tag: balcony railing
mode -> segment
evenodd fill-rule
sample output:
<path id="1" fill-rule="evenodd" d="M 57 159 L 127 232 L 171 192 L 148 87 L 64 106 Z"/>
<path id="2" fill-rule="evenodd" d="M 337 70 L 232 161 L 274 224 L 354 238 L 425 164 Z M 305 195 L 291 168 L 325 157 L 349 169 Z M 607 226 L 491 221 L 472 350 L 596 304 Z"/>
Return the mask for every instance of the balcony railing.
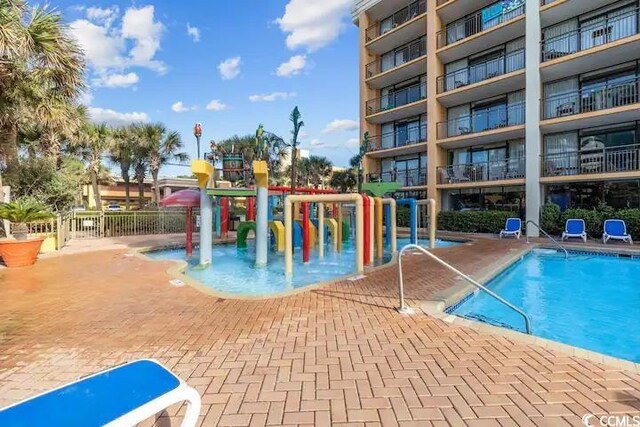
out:
<path id="1" fill-rule="evenodd" d="M 438 94 L 461 88 L 476 83 L 494 78 L 521 69 L 525 68 L 525 50 L 521 49 L 490 60 L 452 72 L 437 78 L 437 88 Z"/>
<path id="2" fill-rule="evenodd" d="M 368 175 L 368 182 L 395 182 L 404 187 L 426 186 L 427 172 L 426 168 L 420 168 L 418 169 L 412 169 L 378 173 L 373 173 Z"/>
<path id="3" fill-rule="evenodd" d="M 367 109 L 367 115 L 370 115 L 400 107 L 426 98 L 426 83 L 420 83 L 397 91 L 385 96 L 367 101 L 366 105 Z"/>
<path id="4" fill-rule="evenodd" d="M 449 138 L 463 135 L 467 135 L 502 128 L 524 124 L 525 120 L 525 103 L 520 103 L 509 105 L 503 105 L 491 108 L 443 122 L 438 123 L 437 135 L 438 139 Z"/>
<path id="5" fill-rule="evenodd" d="M 382 150 L 407 146 L 425 142 L 427 138 L 427 128 L 426 124 L 421 126 L 407 127 L 406 129 L 402 129 L 376 136 L 370 137 L 369 143 L 368 152 L 372 152 Z"/>
<path id="6" fill-rule="evenodd" d="M 542 61 L 545 62 L 599 46 L 621 39 L 635 35 L 639 33 L 638 17 L 640 14 L 640 9 L 636 8 L 615 16 L 604 18 L 592 24 L 552 37 L 547 38 L 541 42 Z"/>
<path id="7" fill-rule="evenodd" d="M 498 10 L 498 5 L 494 14 L 490 8 L 485 8 L 472 15 L 448 25 L 446 29 L 442 30 L 437 33 L 437 47 L 441 48 L 487 30 L 517 17 L 525 13 L 525 0 L 511 2 L 507 7 L 506 3 L 498 2 L 503 6 Z"/>
<path id="8" fill-rule="evenodd" d="M 585 88 L 550 96 L 545 99 L 543 105 L 543 115 L 544 119 L 550 119 L 603 110 L 635 104 L 640 102 L 638 86 L 639 77 L 632 77 L 627 80 L 604 84 L 600 87 L 596 88 Z"/>
<path id="9" fill-rule="evenodd" d="M 409 4 L 409 5 L 395 12 L 391 17 L 391 22 L 383 28 L 382 22 L 387 20 L 389 18 L 386 18 L 368 28 L 366 31 L 366 42 L 369 42 L 400 26 L 409 21 L 426 12 L 426 0 L 419 0 Z"/>
<path id="10" fill-rule="evenodd" d="M 600 174 L 620 172 L 640 171 L 640 143 L 631 145 L 594 149 L 584 149 L 577 151 L 560 153 L 546 154 L 542 156 L 542 168 L 543 176 L 548 177 L 593 174 Z"/>
<path id="11" fill-rule="evenodd" d="M 438 168 L 438 176 L 439 184 L 453 184 L 475 182 L 482 182 L 513 179 L 521 179 L 525 177 L 525 157 L 489 162 L 478 162 L 471 164 L 466 164 L 452 165 Z"/>
<path id="12" fill-rule="evenodd" d="M 442 6 L 444 4 L 455 0 L 437 0 L 436 5 L 438 7 Z"/>
<path id="13" fill-rule="evenodd" d="M 403 48 L 396 50 L 393 54 L 386 57 L 381 57 L 381 58 L 366 65 L 366 78 L 370 78 L 383 72 L 385 72 L 398 67 L 406 63 L 426 55 L 426 40 L 423 38 L 409 44 Z"/>

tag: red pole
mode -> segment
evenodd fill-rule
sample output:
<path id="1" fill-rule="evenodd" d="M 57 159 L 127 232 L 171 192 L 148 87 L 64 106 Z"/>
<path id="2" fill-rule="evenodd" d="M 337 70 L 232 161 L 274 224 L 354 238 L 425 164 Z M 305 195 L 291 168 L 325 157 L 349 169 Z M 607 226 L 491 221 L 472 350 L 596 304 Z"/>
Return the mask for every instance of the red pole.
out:
<path id="1" fill-rule="evenodd" d="M 303 224 L 303 262 L 308 263 L 310 259 L 310 234 L 309 225 L 310 219 L 309 203 L 306 202 L 302 204 L 303 206 L 303 216 L 302 220 Z"/>
<path id="2" fill-rule="evenodd" d="M 186 254 L 189 260 L 192 256 L 192 237 L 193 239 L 192 232 L 192 208 L 188 206 L 186 214 Z"/>
<path id="3" fill-rule="evenodd" d="M 227 197 L 221 197 L 221 235 L 224 239 L 228 237 L 229 221 L 229 202 Z"/>
<path id="4" fill-rule="evenodd" d="M 370 244 L 371 246 L 370 237 L 370 221 L 371 209 L 369 197 L 363 196 L 364 219 L 364 230 L 363 249 L 364 255 L 363 259 L 364 261 L 364 265 L 369 265 L 371 261 L 370 256 Z"/>
<path id="5" fill-rule="evenodd" d="M 254 221 L 255 219 L 255 198 L 253 197 L 249 197 L 245 200 L 247 200 L 247 221 Z"/>

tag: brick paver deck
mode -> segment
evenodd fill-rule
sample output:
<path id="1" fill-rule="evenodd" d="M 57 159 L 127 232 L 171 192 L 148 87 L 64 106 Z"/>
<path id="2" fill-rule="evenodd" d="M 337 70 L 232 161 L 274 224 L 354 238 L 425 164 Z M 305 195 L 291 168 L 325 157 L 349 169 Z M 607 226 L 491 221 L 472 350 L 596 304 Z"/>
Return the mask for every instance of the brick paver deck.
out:
<path id="1" fill-rule="evenodd" d="M 280 299 L 256 301 L 222 299 L 203 294 L 190 287 L 172 288 L 165 270 L 171 263 L 158 263 L 125 255 L 123 250 L 76 254 L 41 260 L 34 268 L 0 271 L 0 407 L 90 373 L 132 359 L 146 357 L 161 360 L 201 393 L 203 399 L 202 426 L 318 425 L 389 426 L 442 426 L 583 425 L 580 418 L 587 413 L 640 414 L 640 376 L 490 334 L 485 334 L 422 315 L 402 316 L 391 308 L 397 304 L 397 269 L 393 267 L 372 273 L 364 280 L 342 283 Z M 486 240 L 473 245 L 440 250 L 440 254 L 466 272 L 477 272 L 488 264 L 521 248 L 522 243 Z M 413 303 L 455 283 L 455 278 L 423 257 L 411 255 L 406 262 L 407 293 Z M 171 420 L 175 426 L 177 408 L 172 408 L 157 424 Z"/>

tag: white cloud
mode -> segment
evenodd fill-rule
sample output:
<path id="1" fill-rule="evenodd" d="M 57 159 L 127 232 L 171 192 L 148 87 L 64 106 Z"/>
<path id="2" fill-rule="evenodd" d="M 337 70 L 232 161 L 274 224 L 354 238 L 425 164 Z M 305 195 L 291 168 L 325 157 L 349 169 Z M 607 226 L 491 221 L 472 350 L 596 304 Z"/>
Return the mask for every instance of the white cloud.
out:
<path id="1" fill-rule="evenodd" d="M 305 68 L 306 64 L 306 55 L 294 55 L 287 61 L 281 64 L 276 70 L 276 74 L 281 77 L 288 77 L 293 76 L 298 74 Z"/>
<path id="2" fill-rule="evenodd" d="M 348 140 L 347 140 L 345 145 L 349 148 L 359 148 L 360 144 L 360 140 L 357 138 L 352 138 Z"/>
<path id="3" fill-rule="evenodd" d="M 322 147 L 326 145 L 324 142 L 318 139 L 313 139 L 312 141 L 311 139 L 310 145 L 313 147 Z"/>
<path id="4" fill-rule="evenodd" d="M 77 39 L 98 84 L 108 76 L 116 75 L 127 76 L 127 82 L 131 82 L 133 78 L 129 68 L 136 67 L 151 69 L 160 74 L 166 72 L 167 68 L 165 64 L 155 58 L 161 46 L 161 41 L 165 28 L 163 24 L 155 20 L 153 6 L 147 6 L 139 8 L 133 7 L 127 8 L 122 16 L 119 7 L 115 6 L 110 8 L 90 8 L 84 9 L 86 18 L 73 21 L 70 25 L 71 32 Z M 122 87 L 116 84 L 108 87 Z"/>
<path id="5" fill-rule="evenodd" d="M 117 126 L 137 122 L 148 122 L 149 118 L 147 114 L 143 112 L 134 112 L 124 113 L 113 110 L 94 107 L 90 107 L 88 110 L 91 120 L 96 123 L 105 123 L 113 126 Z"/>
<path id="6" fill-rule="evenodd" d="M 346 119 L 335 119 L 326 126 L 322 133 L 325 134 L 329 134 L 337 132 L 349 131 L 353 131 L 359 129 L 359 125 L 357 121 Z"/>
<path id="7" fill-rule="evenodd" d="M 221 100 L 213 99 L 206 107 L 206 109 L 212 111 L 221 111 L 225 110 L 229 107 L 228 106 L 220 101 Z"/>
<path id="8" fill-rule="evenodd" d="M 122 87 L 126 87 L 137 84 L 139 80 L 139 76 L 135 72 L 130 72 L 126 74 L 101 74 L 96 78 L 92 80 L 93 85 L 97 87 L 107 87 L 111 88 Z"/>
<path id="9" fill-rule="evenodd" d="M 300 140 L 301 139 L 304 139 L 308 137 L 308 133 L 303 129 L 301 129 L 298 136 Z"/>
<path id="10" fill-rule="evenodd" d="M 196 110 L 196 106 L 187 106 L 181 101 L 177 101 L 179 102 L 174 103 L 171 108 L 173 112 L 180 113 L 187 112 Z"/>
<path id="11" fill-rule="evenodd" d="M 268 94 L 258 94 L 249 96 L 250 101 L 255 103 L 258 102 L 272 102 L 278 100 L 282 100 L 294 97 L 297 95 L 293 92 L 275 92 Z"/>
<path id="12" fill-rule="evenodd" d="M 222 62 L 218 65 L 218 69 L 222 79 L 225 80 L 231 80 L 235 78 L 240 74 L 240 69 L 241 59 L 238 55 L 237 57 L 228 58 Z"/>
<path id="13" fill-rule="evenodd" d="M 187 34 L 191 37 L 194 42 L 198 43 L 200 40 L 200 31 L 198 27 L 192 26 L 188 23 L 187 24 Z"/>
<path id="14" fill-rule="evenodd" d="M 345 20 L 354 0 L 290 0 L 285 9 L 284 15 L 276 21 L 282 31 L 287 34 L 286 43 L 289 49 L 305 48 L 309 51 L 313 51 L 325 46 L 337 38 L 340 33 L 345 27 Z"/>

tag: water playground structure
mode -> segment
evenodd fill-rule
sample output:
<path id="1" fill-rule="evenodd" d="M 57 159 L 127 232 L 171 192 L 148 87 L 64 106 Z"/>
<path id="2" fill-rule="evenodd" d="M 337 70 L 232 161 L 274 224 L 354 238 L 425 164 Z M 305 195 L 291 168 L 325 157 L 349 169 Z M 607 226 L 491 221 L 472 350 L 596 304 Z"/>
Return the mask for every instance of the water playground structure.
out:
<path id="1" fill-rule="evenodd" d="M 294 259 L 301 258 L 302 266 L 314 262 L 321 263 L 327 253 L 340 257 L 346 247 L 353 260 L 351 273 L 362 274 L 367 266 L 383 264 L 398 252 L 397 205 L 409 207 L 409 239 L 412 244 L 418 243 L 419 209 L 424 205 L 430 205 L 429 245 L 435 246 L 435 205 L 432 201 L 409 199 L 396 200 L 385 196 L 389 189 L 389 183 L 379 186 L 369 184 L 365 190 L 368 194 L 339 194 L 332 189 L 296 188 L 269 185 L 269 160 L 257 155 L 248 170 L 241 155 L 233 153 L 218 156 L 209 155 L 191 162 L 191 169 L 198 182 L 198 189 L 176 192 L 162 201 L 162 206 L 177 206 L 200 209 L 200 241 L 197 268 L 201 270 L 215 266 L 213 236 L 227 237 L 229 229 L 229 207 L 233 199 L 243 200 L 246 208 L 245 220 L 239 223 L 236 229 L 236 245 L 239 250 L 255 250 L 254 270 L 267 267 L 270 257 L 282 259 L 284 276 L 294 276 Z M 253 183 L 246 187 L 219 188 L 217 179 L 221 177 L 232 183 L 242 180 Z M 187 259 L 192 255 L 191 221 L 187 220 Z M 214 167 L 222 160 L 222 170 Z M 251 233 L 255 237 L 249 245 Z"/>

